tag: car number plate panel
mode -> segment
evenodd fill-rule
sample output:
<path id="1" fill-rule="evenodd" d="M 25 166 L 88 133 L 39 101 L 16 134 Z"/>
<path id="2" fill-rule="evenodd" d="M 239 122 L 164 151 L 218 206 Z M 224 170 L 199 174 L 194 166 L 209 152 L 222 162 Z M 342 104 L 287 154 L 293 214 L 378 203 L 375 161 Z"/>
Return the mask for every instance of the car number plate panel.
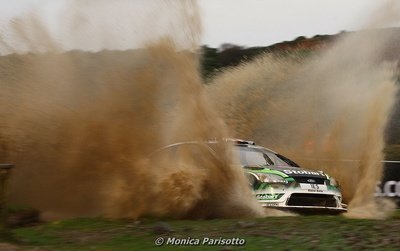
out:
<path id="1" fill-rule="evenodd" d="M 328 190 L 326 185 L 318 184 L 301 183 L 300 184 L 300 188 L 304 190 L 319 192 L 327 191 Z"/>

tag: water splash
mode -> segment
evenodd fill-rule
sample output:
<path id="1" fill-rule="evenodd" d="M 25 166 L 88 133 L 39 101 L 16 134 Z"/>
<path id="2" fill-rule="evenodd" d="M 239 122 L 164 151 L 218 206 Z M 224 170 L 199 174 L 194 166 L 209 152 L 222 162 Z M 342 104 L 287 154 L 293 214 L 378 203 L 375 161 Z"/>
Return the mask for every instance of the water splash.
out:
<path id="1" fill-rule="evenodd" d="M 381 178 L 384 141 L 384 131 L 397 91 L 395 82 L 396 62 L 385 62 L 382 56 L 389 42 L 394 40 L 392 29 L 368 31 L 344 35 L 328 50 L 309 57 L 304 57 L 300 54 L 276 55 L 268 54 L 237 68 L 229 69 L 210 84 L 209 93 L 227 122 L 238 137 L 255 139 L 258 143 L 272 148 L 292 157 L 304 167 L 325 171 L 338 179 L 341 184 L 345 202 L 349 203 L 349 217 L 381 217 L 383 208 L 375 205 L 373 194 L 376 183 Z M 360 215 L 358 208 L 367 208 L 368 205 L 369 211 Z"/>
<path id="2" fill-rule="evenodd" d="M 194 52 L 200 35 L 197 7 L 193 1 L 175 2 L 163 7 L 174 26 L 185 29 L 170 29 L 170 34 L 152 41 L 147 40 L 143 49 L 120 52 L 103 51 L 98 53 L 64 52 L 43 25 L 33 17 L 14 22 L 14 40 L 26 44 L 33 54 L 11 54 L 0 59 L 1 88 L 0 93 L 0 136 L 2 144 L 7 150 L 2 153 L 1 160 L 15 163 L 17 167 L 12 177 L 10 193 L 12 202 L 33 206 L 43 211 L 43 218 L 50 219 L 77 216 L 105 215 L 111 217 L 139 217 L 145 215 L 165 215 L 173 217 L 228 217 L 259 216 L 264 213 L 251 193 L 242 170 L 231 166 L 229 146 L 215 148 L 212 155 L 205 147 L 182 147 L 172 154 L 167 152 L 150 158 L 151 154 L 162 146 L 181 141 L 200 141 L 227 136 L 226 127 L 207 100 L 199 73 L 198 58 Z M 18 47 L 10 46 L 6 48 L 19 52 Z"/>

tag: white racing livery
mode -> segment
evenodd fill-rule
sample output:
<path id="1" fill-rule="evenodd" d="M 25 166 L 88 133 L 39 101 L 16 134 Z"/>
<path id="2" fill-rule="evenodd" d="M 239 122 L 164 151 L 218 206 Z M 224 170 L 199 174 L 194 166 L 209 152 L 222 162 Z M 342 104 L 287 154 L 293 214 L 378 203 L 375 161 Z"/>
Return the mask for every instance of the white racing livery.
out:
<path id="1" fill-rule="evenodd" d="M 298 211 L 305 213 L 314 212 L 343 213 L 347 211 L 347 206 L 342 203 L 342 196 L 338 185 L 334 178 L 321 171 L 314 171 L 302 169 L 293 161 L 273 151 L 263 147 L 257 146 L 252 141 L 234 140 L 234 148 L 240 162 L 239 164 L 244 168 L 249 180 L 251 186 L 257 199 L 263 206 Z"/>

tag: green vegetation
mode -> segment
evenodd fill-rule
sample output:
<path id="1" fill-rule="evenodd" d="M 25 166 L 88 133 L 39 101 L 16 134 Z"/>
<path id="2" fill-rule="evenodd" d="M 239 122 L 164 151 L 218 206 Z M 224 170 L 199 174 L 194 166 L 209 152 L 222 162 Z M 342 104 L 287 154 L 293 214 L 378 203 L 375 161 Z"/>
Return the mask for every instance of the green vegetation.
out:
<path id="1" fill-rule="evenodd" d="M 202 75 L 205 80 L 212 78 L 215 74 L 217 72 L 224 68 L 237 66 L 241 63 L 249 61 L 262 54 L 267 53 L 273 53 L 280 56 L 295 53 L 298 55 L 307 56 L 311 55 L 315 52 L 336 40 L 339 35 L 317 35 L 311 38 L 307 38 L 301 36 L 292 41 L 286 41 L 268 46 L 245 47 L 243 46 L 227 43 L 223 44 L 218 48 L 214 48 L 204 45 L 201 48 L 202 59 L 201 61 Z"/>
<path id="2" fill-rule="evenodd" d="M 14 240 L 7 239 L 9 245 L 26 250 L 160 250 L 316 250 L 357 250 L 361 249 L 376 250 L 400 250 L 400 236 L 398 232 L 400 225 L 400 211 L 397 211 L 390 219 L 384 220 L 348 219 L 342 216 L 294 216 L 236 220 L 232 219 L 220 220 L 180 220 L 147 218 L 137 221 L 125 219 L 121 220 L 110 220 L 102 218 L 82 218 L 52 222 L 36 226 L 17 228 L 10 230 Z M 166 241 L 168 237 L 200 239 L 207 238 L 243 238 L 247 242 L 242 246 L 211 246 L 207 245 L 189 246 L 175 246 L 171 245 L 155 246 L 154 241 L 159 237 L 163 237 Z M 156 230 L 155 226 L 159 225 L 161 219 L 167 227 L 162 231 Z"/>

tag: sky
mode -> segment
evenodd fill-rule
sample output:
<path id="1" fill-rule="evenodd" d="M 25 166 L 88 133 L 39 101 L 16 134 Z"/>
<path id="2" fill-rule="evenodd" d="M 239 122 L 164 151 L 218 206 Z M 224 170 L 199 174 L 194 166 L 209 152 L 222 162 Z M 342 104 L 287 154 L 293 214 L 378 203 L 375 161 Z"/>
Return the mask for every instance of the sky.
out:
<path id="1" fill-rule="evenodd" d="M 263 46 L 287 40 L 292 40 L 299 36 L 311 37 L 318 34 L 334 34 L 344 30 L 356 30 L 364 28 L 378 8 L 386 0 L 198 0 L 203 28 L 201 43 L 214 47 L 217 47 L 224 43 L 231 43 L 246 46 Z M 3 27 L 10 19 L 25 15 L 33 9 L 52 30 L 62 30 L 56 25 L 60 25 L 60 21 L 68 18 L 63 15 L 66 2 L 70 3 L 74 0 L 20 0 L 16 1 L 0 0 L 0 34 L 4 31 Z M 91 11 L 109 11 L 115 14 L 108 19 L 116 19 L 115 23 L 101 20 L 101 25 L 93 26 L 93 32 L 74 42 L 70 47 L 78 47 L 90 39 L 100 41 L 98 45 L 91 45 L 95 48 L 102 46 L 107 47 L 113 47 L 105 42 L 96 30 L 110 24 L 112 24 L 110 36 L 114 37 L 121 41 L 117 45 L 122 49 L 134 45 L 127 37 L 135 37 L 140 30 L 133 22 L 129 29 L 119 24 L 124 23 L 131 24 L 122 17 L 129 16 L 134 8 L 139 8 L 152 1 L 146 0 L 116 0 L 112 2 L 115 7 L 121 2 L 129 3 L 133 9 L 112 7 L 101 8 Z M 100 3 L 100 0 L 77 0 L 78 10 L 88 2 Z M 164 22 L 167 20 L 159 21 L 156 16 L 149 22 Z M 60 34 L 58 38 L 61 42 L 67 35 Z M 109 6 L 110 1 L 102 1 Z M 400 26 L 397 22 L 390 26 Z M 154 30 L 150 29 L 144 32 L 150 33 Z"/>
<path id="2" fill-rule="evenodd" d="M 384 1 L 380 0 L 200 0 L 200 5 L 202 9 L 203 19 L 205 29 L 204 42 L 211 45 L 216 46 L 224 42 L 237 43 L 235 44 L 252 46 L 257 45 L 265 45 L 288 40 L 292 40 L 299 36 L 305 36 L 309 37 L 319 34 L 334 34 L 344 30 L 357 30 L 363 27 L 369 17 L 378 7 Z"/>

